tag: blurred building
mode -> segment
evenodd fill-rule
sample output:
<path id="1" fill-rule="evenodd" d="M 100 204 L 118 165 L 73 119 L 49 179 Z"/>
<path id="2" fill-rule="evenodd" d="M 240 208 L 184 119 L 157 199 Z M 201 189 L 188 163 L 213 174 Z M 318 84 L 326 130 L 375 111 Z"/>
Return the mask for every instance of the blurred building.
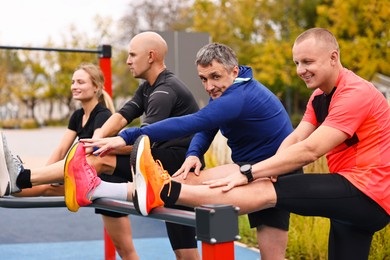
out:
<path id="1" fill-rule="evenodd" d="M 165 31 L 163 32 L 157 32 L 166 40 L 168 47 L 168 54 L 165 61 L 167 68 L 171 71 L 183 81 L 194 95 L 200 107 L 204 107 L 209 102 L 209 97 L 204 89 L 198 76 L 195 61 L 196 55 L 199 49 L 210 42 L 210 37 L 208 33 L 190 32 Z"/>
<path id="2" fill-rule="evenodd" d="M 372 81 L 372 82 L 378 90 L 382 92 L 390 104 L 390 77 L 384 75 L 379 73 L 376 73 Z"/>

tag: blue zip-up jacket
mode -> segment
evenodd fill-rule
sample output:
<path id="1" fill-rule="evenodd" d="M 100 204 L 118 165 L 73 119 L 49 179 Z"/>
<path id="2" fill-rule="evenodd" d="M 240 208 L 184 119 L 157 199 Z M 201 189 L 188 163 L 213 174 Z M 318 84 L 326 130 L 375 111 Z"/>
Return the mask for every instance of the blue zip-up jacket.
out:
<path id="1" fill-rule="evenodd" d="M 209 104 L 194 114 L 178 117 L 169 118 L 159 122 L 140 128 L 129 128 L 121 132 L 120 135 L 130 146 L 140 135 L 147 134 L 152 142 L 167 140 L 196 133 L 191 142 L 186 156 L 193 155 L 201 157 L 207 150 L 219 129 L 227 139 L 227 143 L 232 152 L 232 160 L 235 162 L 249 162 L 254 163 L 268 158 L 274 155 L 281 143 L 292 131 L 292 126 L 288 115 L 282 104 L 274 94 L 259 82 L 253 79 L 252 68 L 245 66 L 240 66 L 238 78 L 220 97 L 214 100 L 210 99 Z"/>

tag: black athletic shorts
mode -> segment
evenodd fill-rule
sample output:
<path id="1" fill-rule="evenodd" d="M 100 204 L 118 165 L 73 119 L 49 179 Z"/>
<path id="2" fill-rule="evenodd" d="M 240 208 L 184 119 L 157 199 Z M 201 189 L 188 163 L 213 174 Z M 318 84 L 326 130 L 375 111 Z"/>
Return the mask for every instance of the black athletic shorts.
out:
<path id="1" fill-rule="evenodd" d="M 251 213 L 248 214 L 249 223 L 251 228 L 254 228 L 259 226 L 264 225 L 276 228 L 283 230 L 288 231 L 289 227 L 290 212 L 284 209 L 276 208 L 269 208 L 263 210 Z M 278 177 L 278 179 L 288 175 L 292 175 L 303 174 L 303 170 L 301 169 Z M 238 162 L 237 164 L 240 166 L 249 163 L 247 162 Z"/>
<path id="2" fill-rule="evenodd" d="M 102 174 L 99 176 L 103 181 L 117 183 L 132 182 L 132 175 L 130 169 L 130 155 L 117 155 L 116 158 L 116 169 L 115 169 L 113 174 L 111 175 L 106 174 Z M 95 209 L 95 213 L 97 214 L 101 214 L 105 216 L 117 218 L 129 215 L 117 212 L 100 209 Z"/>
<path id="3" fill-rule="evenodd" d="M 169 239 L 173 250 L 182 249 L 197 248 L 197 242 L 195 238 L 196 234 L 196 229 L 193 227 L 166 222 L 166 226 Z M 182 165 L 185 160 L 185 157 L 187 150 L 186 148 L 178 147 L 172 147 L 168 148 L 153 148 L 151 149 L 154 160 L 159 159 L 162 163 L 165 170 L 167 170 L 170 175 L 173 175 Z M 189 207 L 179 206 L 172 206 L 171 208 L 194 211 L 194 209 Z M 202 157 L 201 159 L 203 166 L 205 165 Z"/>

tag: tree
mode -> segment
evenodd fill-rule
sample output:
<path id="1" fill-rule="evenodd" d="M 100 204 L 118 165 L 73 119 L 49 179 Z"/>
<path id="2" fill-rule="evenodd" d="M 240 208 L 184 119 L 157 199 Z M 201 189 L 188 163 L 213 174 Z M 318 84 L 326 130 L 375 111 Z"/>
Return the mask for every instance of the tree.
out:
<path id="1" fill-rule="evenodd" d="M 23 77 L 17 78 L 20 80 L 13 80 L 11 84 L 11 90 L 13 95 L 25 105 L 27 109 L 24 117 L 29 118 L 36 119 L 34 109 L 39 99 L 43 96 L 43 92 L 42 88 L 45 84 L 47 78 L 47 74 L 44 67 L 39 63 L 40 56 L 37 52 L 27 54 L 24 50 L 23 54 L 25 54 L 22 59 L 24 60 L 23 64 Z"/>
<path id="2" fill-rule="evenodd" d="M 295 74 L 295 66 L 292 60 L 291 47 L 296 36 L 305 28 L 313 27 L 316 20 L 316 6 L 323 1 L 317 0 L 310 1 L 298 0 L 264 1 L 248 0 L 222 0 L 218 1 L 204 0 L 198 0 L 194 2 L 193 15 L 194 19 L 192 30 L 209 32 L 213 41 L 224 43 L 233 48 L 237 54 L 240 64 L 246 64 L 253 68 L 255 77 L 273 91 L 284 103 L 290 113 L 299 113 L 304 108 L 304 104 L 308 97 L 309 93 Z"/>
<path id="3" fill-rule="evenodd" d="M 142 31 L 149 30 L 157 31 L 172 30 L 185 30 L 191 25 L 187 15 L 191 7 L 192 0 L 162 0 L 158 1 L 150 0 L 144 0 L 140 1 L 130 1 L 127 14 L 123 16 L 119 24 L 122 37 L 119 37 L 125 45 L 132 37 Z"/>
<path id="4" fill-rule="evenodd" d="M 142 31 L 150 30 L 155 31 L 178 30 L 183 30 L 187 29 L 191 20 L 187 13 L 189 13 L 191 0 L 164 0 L 160 1 L 146 0 L 141 1 L 134 1 L 130 2 L 128 10 L 125 16 L 122 17 L 118 25 L 121 33 L 118 37 L 118 39 L 113 58 L 113 73 L 115 81 L 114 94 L 117 97 L 126 97 L 133 94 L 139 85 L 139 81 L 133 77 L 131 75 L 126 65 L 127 53 L 127 46 L 131 38 Z"/>
<path id="5" fill-rule="evenodd" d="M 17 74 L 21 72 L 23 67 L 23 64 L 18 55 L 18 52 L 14 51 L 4 50 L 0 50 L 0 107 L 11 101 L 11 96 L 12 98 L 11 92 L 9 86 L 12 79 L 12 74 Z"/>
<path id="6" fill-rule="evenodd" d="M 317 26 L 328 28 L 338 38 L 341 50 L 342 60 L 345 66 L 354 71 L 361 76 L 369 80 L 378 72 L 386 75 L 390 75 L 389 53 L 390 31 L 389 23 L 390 11 L 390 1 L 386 0 L 353 0 L 347 1 L 337 0 L 331 1 L 327 0 L 328 5 L 318 5 L 318 12 L 319 16 Z"/>
<path id="7" fill-rule="evenodd" d="M 300 114 L 304 108 L 310 93 L 296 74 L 291 54 L 291 48 L 296 37 L 306 29 L 318 26 L 330 29 L 338 39 L 343 53 L 349 53 L 341 58 L 345 65 L 367 79 L 371 79 L 376 72 L 390 76 L 390 65 L 388 61 L 389 49 L 389 28 L 390 4 L 389 0 L 353 0 L 349 1 L 335 0 L 282 0 L 278 1 L 254 0 L 195 0 L 192 11 L 193 23 L 191 30 L 201 32 L 209 32 L 213 41 L 224 43 L 233 48 L 236 52 L 240 63 L 252 66 L 255 77 L 263 83 L 281 98 L 290 114 Z"/>

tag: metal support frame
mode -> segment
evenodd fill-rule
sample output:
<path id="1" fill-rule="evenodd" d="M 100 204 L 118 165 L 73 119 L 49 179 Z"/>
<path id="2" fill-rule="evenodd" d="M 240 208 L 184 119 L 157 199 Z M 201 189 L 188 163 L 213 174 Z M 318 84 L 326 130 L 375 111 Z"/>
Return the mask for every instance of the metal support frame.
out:
<path id="1" fill-rule="evenodd" d="M 111 45 L 102 45 L 98 46 L 98 49 L 72 49 L 60 48 L 38 47 L 11 46 L 0 45 L 0 49 L 13 50 L 17 50 L 40 51 L 49 51 L 60 52 L 83 53 L 89 53 L 94 54 L 92 53 L 98 54 L 99 60 L 99 64 L 101 68 L 105 78 L 105 89 L 112 97 L 112 76 L 111 65 L 112 49 Z"/>
<path id="2" fill-rule="evenodd" d="M 229 260 L 234 260 L 234 245 L 232 241 L 238 240 L 240 239 L 238 227 L 238 216 L 239 208 L 226 205 L 219 205 L 213 204 L 195 208 L 196 218 L 196 232 L 198 240 L 202 241 L 202 259 L 218 260 L 220 259 Z"/>
<path id="3" fill-rule="evenodd" d="M 92 53 L 98 54 L 99 60 L 99 65 L 101 69 L 105 79 L 104 88 L 107 93 L 112 97 L 112 70 L 111 65 L 112 49 L 111 45 L 101 45 L 96 49 L 75 49 L 57 48 L 35 47 L 11 46 L 4 46 L 0 45 L 0 49 L 13 50 L 43 51 L 65 52 L 76 53 L 89 53 L 94 54 Z M 104 227 L 104 233 L 105 249 L 106 259 L 115 259 L 116 255 L 116 250 L 114 245 L 111 239 L 107 233 Z"/>
<path id="4" fill-rule="evenodd" d="M 240 239 L 238 232 L 238 208 L 227 205 L 204 205 L 206 206 L 196 207 L 194 212 L 176 209 L 161 207 L 153 209 L 147 217 L 167 221 L 173 223 L 194 227 L 196 228 L 196 239 L 202 241 L 202 259 L 207 260 L 220 260 L 218 259 L 230 260 L 234 259 L 234 241 Z M 59 207 L 66 207 L 65 202 L 63 197 L 34 197 L 24 198 L 9 196 L 0 198 L 0 207 L 9 208 L 36 208 Z M 93 200 L 95 201 L 87 207 L 97 208 L 127 214 L 142 216 L 136 210 L 133 204 L 134 203 L 104 198 Z M 107 251 L 105 251 L 105 259 L 115 259 L 111 254 L 107 255 Z M 112 248 L 107 249 L 112 251 Z"/>

